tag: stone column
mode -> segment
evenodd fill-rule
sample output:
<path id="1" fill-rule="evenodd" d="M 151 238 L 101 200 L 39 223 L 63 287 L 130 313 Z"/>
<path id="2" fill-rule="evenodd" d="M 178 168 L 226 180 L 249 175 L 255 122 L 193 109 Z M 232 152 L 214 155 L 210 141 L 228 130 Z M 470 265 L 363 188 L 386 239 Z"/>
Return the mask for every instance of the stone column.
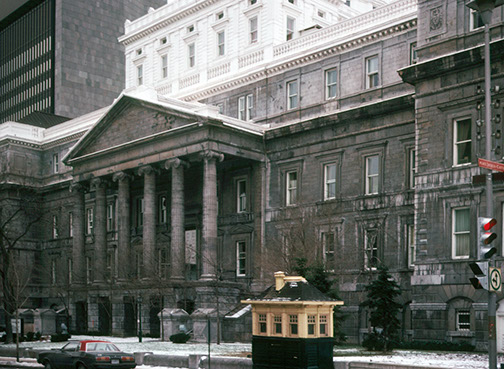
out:
<path id="1" fill-rule="evenodd" d="M 86 266 L 85 253 L 85 189 L 83 185 L 79 183 L 72 183 L 69 190 L 73 193 L 74 201 L 74 205 L 72 215 L 73 238 L 72 255 L 73 272 L 72 279 L 74 284 L 86 284 L 85 271 Z"/>
<path id="2" fill-rule="evenodd" d="M 91 181 L 95 189 L 95 201 L 94 242 L 95 246 L 94 263 L 94 283 L 101 283 L 105 282 L 105 278 L 107 254 L 107 241 L 106 218 L 106 182 L 100 178 L 96 178 Z"/>
<path id="3" fill-rule="evenodd" d="M 156 199 L 156 174 L 154 169 L 150 166 L 145 166 L 139 169 L 139 174 L 144 176 L 144 194 L 143 235 L 143 263 L 142 278 L 147 278 L 153 275 L 157 275 L 156 264 L 155 262 L 156 258 L 155 252 L 156 248 L 156 216 L 157 212 Z"/>
<path id="4" fill-rule="evenodd" d="M 133 267 L 130 246 L 131 223 L 130 212 L 130 183 L 131 177 L 124 172 L 118 172 L 113 175 L 113 181 L 118 183 L 118 262 L 118 279 L 124 281 L 128 279 L 130 271 Z"/>
<path id="5" fill-rule="evenodd" d="M 208 150 L 201 154 L 204 163 L 203 174 L 203 197 L 202 201 L 203 205 L 202 252 L 202 272 L 201 279 L 210 280 L 216 278 L 217 256 L 217 180 L 216 160 L 222 161 L 224 158 L 223 154 Z"/>
<path id="6" fill-rule="evenodd" d="M 184 188 L 184 166 L 189 167 L 188 163 L 177 158 L 166 161 L 165 164 L 165 168 L 167 169 L 171 168 L 172 174 L 171 203 L 171 279 L 184 279 L 185 263 L 185 225 Z"/>

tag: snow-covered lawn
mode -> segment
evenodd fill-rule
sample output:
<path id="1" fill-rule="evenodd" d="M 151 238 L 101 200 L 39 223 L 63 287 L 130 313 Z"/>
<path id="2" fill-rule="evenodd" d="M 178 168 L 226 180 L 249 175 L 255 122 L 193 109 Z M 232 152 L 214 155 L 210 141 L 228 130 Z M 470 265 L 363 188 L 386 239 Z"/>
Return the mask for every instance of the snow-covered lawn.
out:
<path id="1" fill-rule="evenodd" d="M 390 354 L 380 355 L 363 352 L 360 348 L 334 347 L 334 361 L 348 361 L 394 363 L 406 365 L 466 369 L 479 369 L 488 368 L 488 356 L 483 353 L 465 353 L 431 352 L 408 350 L 398 350 Z M 144 337 L 142 343 L 138 343 L 138 338 L 132 337 L 127 338 L 111 337 L 72 336 L 72 340 L 95 339 L 103 339 L 112 341 L 122 350 L 129 352 L 151 352 L 155 354 L 174 355 L 186 355 L 193 354 L 208 355 L 208 344 L 199 343 L 175 344 L 171 342 L 163 342 L 156 339 Z M 251 352 L 251 343 L 224 343 L 219 345 L 212 343 L 210 349 L 211 355 L 222 356 L 247 357 Z M 36 349 L 61 348 L 65 343 L 39 342 L 23 342 L 20 347 L 30 347 Z M 498 354 L 498 363 L 504 363 L 504 355 Z M 151 367 L 141 366 L 140 369 L 155 369 Z"/>

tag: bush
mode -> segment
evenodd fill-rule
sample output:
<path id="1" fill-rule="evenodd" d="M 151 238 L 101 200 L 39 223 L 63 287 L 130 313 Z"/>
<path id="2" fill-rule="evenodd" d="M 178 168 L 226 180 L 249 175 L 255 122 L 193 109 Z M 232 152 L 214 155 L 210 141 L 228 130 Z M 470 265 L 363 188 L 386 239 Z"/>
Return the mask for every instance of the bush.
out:
<path id="1" fill-rule="evenodd" d="M 391 350 L 395 347 L 394 346 L 393 342 L 390 341 L 387 343 L 386 337 L 376 332 L 372 332 L 371 334 L 367 335 L 362 344 L 368 351 L 384 351 L 387 346 L 387 350 Z"/>
<path id="2" fill-rule="evenodd" d="M 170 341 L 171 341 L 175 343 L 185 343 L 190 339 L 190 335 L 182 332 L 172 335 L 169 337 Z"/>
<path id="3" fill-rule="evenodd" d="M 398 342 L 396 345 L 397 348 L 406 349 L 414 349 L 432 351 L 475 351 L 475 346 L 465 342 L 456 343 L 458 342 L 438 341 L 413 341 L 411 342 Z"/>
<path id="4" fill-rule="evenodd" d="M 37 331 L 34 336 L 35 341 L 36 340 L 40 340 L 42 336 L 41 333 L 42 332 Z"/>
<path id="5" fill-rule="evenodd" d="M 26 337 L 26 341 L 29 341 L 30 342 L 35 340 L 35 333 L 33 332 L 27 332 Z"/>
<path id="6" fill-rule="evenodd" d="M 63 342 L 68 340 L 71 336 L 72 335 L 66 334 L 55 334 L 51 335 L 51 342 Z"/>

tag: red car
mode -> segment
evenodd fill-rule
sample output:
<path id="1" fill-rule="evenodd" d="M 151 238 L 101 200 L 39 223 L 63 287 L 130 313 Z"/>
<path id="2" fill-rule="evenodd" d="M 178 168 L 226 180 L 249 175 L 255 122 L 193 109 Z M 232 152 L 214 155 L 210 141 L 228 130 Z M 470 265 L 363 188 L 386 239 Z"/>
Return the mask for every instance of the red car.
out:
<path id="1" fill-rule="evenodd" d="M 134 357 L 132 354 L 122 352 L 112 343 L 108 341 L 96 340 L 86 340 L 84 341 L 72 341 L 68 343 L 60 349 L 55 349 L 47 351 L 41 351 L 37 356 L 37 362 L 43 364 L 46 369 L 133 369 L 136 365 Z"/>

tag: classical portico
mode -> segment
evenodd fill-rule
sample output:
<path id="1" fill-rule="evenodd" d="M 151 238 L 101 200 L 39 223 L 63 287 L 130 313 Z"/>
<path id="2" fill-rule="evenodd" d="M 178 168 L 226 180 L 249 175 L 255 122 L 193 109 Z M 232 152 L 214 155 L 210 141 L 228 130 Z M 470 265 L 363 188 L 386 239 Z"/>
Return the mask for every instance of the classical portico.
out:
<path id="1" fill-rule="evenodd" d="M 99 312 L 104 297 L 105 286 L 129 286 L 121 300 L 107 301 L 115 315 L 127 315 L 126 298 L 137 302 L 139 296 L 151 301 L 154 290 L 161 288 L 165 307 L 176 307 L 183 301 L 191 300 L 195 309 L 212 307 L 215 299 L 210 286 L 223 276 L 222 258 L 220 248 L 226 248 L 219 239 L 219 166 L 226 163 L 253 162 L 259 163 L 263 161 L 261 130 L 253 125 L 220 116 L 206 106 L 172 101 L 145 100 L 123 95 L 70 152 L 65 159 L 66 164 L 73 167 L 74 180 L 71 189 L 74 194 L 73 249 L 72 256 L 75 273 L 74 288 L 88 291 L 88 318 L 92 311 Z M 238 299 L 239 284 L 231 287 L 225 306 Z M 125 320 L 117 319 L 112 321 L 112 330 L 118 332 L 128 324 Z M 187 296 L 179 297 L 176 291 L 180 286 L 191 291 Z M 186 244 L 187 231 L 195 238 Z M 204 110 L 204 114 L 192 112 L 190 108 Z M 232 281 L 219 283 L 236 283 L 236 276 Z M 100 297 L 89 299 L 93 294 Z M 148 309 L 144 316 L 150 317 Z"/>

